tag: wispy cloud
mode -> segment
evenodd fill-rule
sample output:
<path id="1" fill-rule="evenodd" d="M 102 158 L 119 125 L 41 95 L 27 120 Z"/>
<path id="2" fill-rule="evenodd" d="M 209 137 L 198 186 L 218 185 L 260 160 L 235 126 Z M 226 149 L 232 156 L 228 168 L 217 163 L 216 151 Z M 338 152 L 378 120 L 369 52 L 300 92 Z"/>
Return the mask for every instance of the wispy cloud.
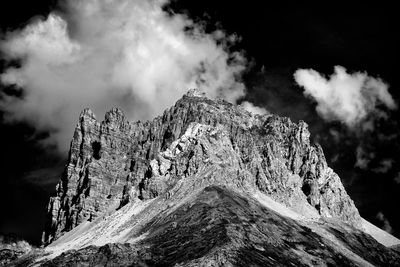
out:
<path id="1" fill-rule="evenodd" d="M 400 184 L 400 172 L 398 173 L 397 174 L 394 179 L 394 181 L 398 184 Z"/>
<path id="2" fill-rule="evenodd" d="M 388 91 L 388 85 L 380 79 L 369 76 L 366 72 L 357 72 L 349 74 L 344 67 L 336 66 L 332 75 L 328 78 L 314 70 L 310 69 L 300 69 L 295 72 L 294 76 L 296 83 L 304 88 L 304 94 L 317 102 L 316 110 L 321 117 L 329 121 L 335 120 L 343 123 L 350 128 L 354 127 L 364 120 L 370 115 L 373 114 L 381 117 L 385 115 L 384 111 L 377 108 L 381 105 L 392 110 L 397 108 L 397 105 Z"/>
<path id="3" fill-rule="evenodd" d="M 379 227 L 385 231 L 391 234 L 394 232 L 392 227 L 389 221 L 384 214 L 380 211 L 376 216 L 376 219 L 380 222 L 381 226 Z"/>
<path id="4" fill-rule="evenodd" d="M 262 115 L 266 114 L 270 114 L 269 113 L 266 108 L 256 106 L 250 102 L 246 101 L 245 101 L 241 103 L 241 106 L 246 110 L 254 114 Z"/>
<path id="5" fill-rule="evenodd" d="M 244 95 L 244 86 L 239 79 L 246 65 L 246 61 L 242 54 L 229 51 L 229 47 L 238 40 L 233 36 L 229 36 L 220 30 L 207 34 L 201 25 L 195 23 L 184 14 L 169 14 L 162 9 L 168 1 L 90 0 L 71 0 L 64 3 L 63 12 L 52 13 L 46 18 L 36 20 L 24 28 L 6 33 L 5 38 L 0 44 L 1 51 L 7 60 L 20 60 L 20 66 L 7 68 L 0 78 L 4 85 L 22 88 L 22 98 L 3 94 L 0 99 L 0 108 L 7 112 L 9 120 L 27 121 L 40 130 L 51 131 L 49 142 L 58 144 L 61 150 L 66 150 L 79 112 L 85 107 L 90 107 L 98 114 L 102 114 L 112 106 L 119 106 L 125 110 L 130 119 L 149 119 L 173 103 L 189 88 L 197 87 L 202 89 L 211 97 L 222 97 L 232 102 Z"/>

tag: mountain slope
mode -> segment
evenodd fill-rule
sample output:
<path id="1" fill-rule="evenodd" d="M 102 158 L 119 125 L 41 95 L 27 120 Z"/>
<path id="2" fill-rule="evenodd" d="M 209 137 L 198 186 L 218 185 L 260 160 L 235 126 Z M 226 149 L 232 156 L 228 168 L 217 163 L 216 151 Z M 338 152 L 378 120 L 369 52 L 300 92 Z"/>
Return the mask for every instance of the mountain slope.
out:
<path id="1" fill-rule="evenodd" d="M 145 224 L 141 231 L 148 233 L 145 238 L 134 244 L 108 244 L 101 247 L 87 247 L 80 250 L 66 253 L 48 262 L 43 266 L 67 266 L 85 262 L 90 264 L 129 266 L 133 263 L 151 266 L 247 266 L 251 265 L 262 266 L 270 265 L 275 266 L 308 266 L 319 265 L 350 266 L 395 265 L 400 254 L 389 250 L 358 230 L 353 229 L 349 232 L 346 228 L 339 225 L 328 223 L 315 223 L 315 228 L 320 228 L 334 236 L 331 240 L 299 222 L 283 216 L 264 206 L 250 197 L 241 194 L 227 187 L 217 186 L 209 186 L 202 190 L 172 212 L 162 212 Z M 352 235 L 343 240 L 343 235 Z"/>
<path id="2" fill-rule="evenodd" d="M 17 264 L 28 265 L 34 262 L 46 266 L 97 265 L 118 266 L 266 266 L 306 266 L 321 265 L 371 266 L 376 265 L 399 266 L 400 254 L 386 246 L 399 244 L 397 239 L 374 228 L 362 219 L 336 174 L 327 165 L 321 147 L 310 143 L 307 126 L 304 122 L 292 123 L 289 119 L 271 115 L 260 116 L 251 114 L 240 108 L 221 100 L 212 101 L 197 91 L 190 91 L 172 107 L 150 122 L 129 123 L 120 110 L 114 109 L 106 114 L 105 122 L 98 122 L 91 111 L 86 110 L 82 113 L 73 138 L 68 164 L 57 188 L 57 193 L 49 202 L 48 221 L 44 235 L 47 246 L 41 255 L 23 258 Z M 378 242 L 365 232 L 376 235 Z"/>

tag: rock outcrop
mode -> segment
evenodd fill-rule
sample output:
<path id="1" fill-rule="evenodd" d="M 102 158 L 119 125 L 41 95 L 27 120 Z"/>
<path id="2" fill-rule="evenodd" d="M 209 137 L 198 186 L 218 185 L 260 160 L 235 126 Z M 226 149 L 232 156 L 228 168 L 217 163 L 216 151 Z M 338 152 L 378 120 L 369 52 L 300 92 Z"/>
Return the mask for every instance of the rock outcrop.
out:
<path id="1" fill-rule="evenodd" d="M 4 266 L 17 259 L 25 254 L 29 253 L 33 248 L 29 243 L 15 235 L 11 234 L 6 234 L 8 235 L 0 235 L 0 266 Z"/>
<path id="2" fill-rule="evenodd" d="M 271 115 L 254 115 L 237 106 L 221 100 L 210 100 L 200 92 L 191 90 L 160 116 L 151 121 L 134 123 L 127 121 L 122 111 L 116 108 L 107 113 L 100 123 L 89 109 L 82 112 L 72 140 L 68 163 L 57 187 L 56 195 L 49 200 L 47 225 L 44 233 L 45 249 L 26 254 L 15 261 L 12 266 L 312 266 L 400 266 L 400 252 L 388 247 L 400 244 L 399 240 L 370 224 L 361 218 L 353 202 L 347 194 L 338 176 L 328 167 L 321 146 L 309 142 L 310 133 L 305 122 L 293 123 L 287 118 Z"/>
<path id="3" fill-rule="evenodd" d="M 198 91 L 192 90 L 160 116 L 151 121 L 134 123 L 127 121 L 122 111 L 116 108 L 106 113 L 104 122 L 97 121 L 93 113 L 87 109 L 81 113 L 71 144 L 69 159 L 56 191 L 56 196 L 51 198 L 48 207 L 48 217 L 44 237 L 45 244 L 52 242 L 84 221 L 91 221 L 105 212 L 115 210 L 136 199 L 144 200 L 151 199 L 163 194 L 183 179 L 197 174 L 207 164 L 214 164 L 224 169 L 225 183 L 238 186 L 254 187 L 277 201 L 295 209 L 301 213 L 312 209 L 325 218 L 334 218 L 358 228 L 362 227 L 361 218 L 353 202 L 347 194 L 337 175 L 328 167 L 320 146 L 310 144 L 307 124 L 303 122 L 293 123 L 289 119 L 271 115 L 254 115 L 223 100 L 210 100 Z M 213 146 L 213 155 L 204 155 L 211 152 L 206 146 Z M 207 163 L 211 156 L 213 163 Z"/>

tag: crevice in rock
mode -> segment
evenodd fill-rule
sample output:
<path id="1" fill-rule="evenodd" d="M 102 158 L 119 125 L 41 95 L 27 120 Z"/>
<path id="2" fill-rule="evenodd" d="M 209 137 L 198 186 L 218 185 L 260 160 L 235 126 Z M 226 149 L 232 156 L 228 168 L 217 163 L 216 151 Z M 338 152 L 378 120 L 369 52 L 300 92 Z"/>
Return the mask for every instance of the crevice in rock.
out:
<path id="1" fill-rule="evenodd" d="M 152 175 L 152 173 L 150 167 L 149 167 L 145 173 L 143 178 L 140 182 L 138 186 L 139 194 L 138 198 L 141 200 L 144 200 L 144 194 L 143 196 L 145 189 L 145 184 L 146 180 L 148 180 Z"/>
<path id="2" fill-rule="evenodd" d="M 132 171 L 133 173 L 134 169 L 136 163 L 135 160 L 132 159 L 130 163 L 130 168 L 129 169 L 131 173 Z"/>
<path id="3" fill-rule="evenodd" d="M 161 150 L 165 150 L 170 143 L 174 140 L 174 135 L 170 128 L 168 127 L 164 134 L 162 143 L 161 148 Z"/>
<path id="4" fill-rule="evenodd" d="M 309 183 L 305 182 L 302 187 L 301 189 L 305 195 L 305 196 L 309 196 L 311 192 L 311 185 Z"/>
<path id="5" fill-rule="evenodd" d="M 101 143 L 97 141 L 94 141 L 92 144 L 93 153 L 93 157 L 94 159 L 99 160 L 101 157 L 101 153 L 100 155 L 101 149 Z"/>

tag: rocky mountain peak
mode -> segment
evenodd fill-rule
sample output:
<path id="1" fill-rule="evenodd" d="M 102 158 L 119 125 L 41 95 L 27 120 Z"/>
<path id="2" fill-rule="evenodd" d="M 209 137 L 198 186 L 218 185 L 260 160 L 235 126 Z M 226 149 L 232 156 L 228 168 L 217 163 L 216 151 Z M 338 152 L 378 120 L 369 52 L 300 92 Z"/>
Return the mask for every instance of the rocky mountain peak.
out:
<path id="1" fill-rule="evenodd" d="M 161 116 L 149 122 L 132 124 L 126 121 L 123 112 L 116 107 L 106 113 L 104 122 L 98 122 L 92 112 L 86 108 L 81 115 L 81 121 L 77 126 L 71 146 L 71 156 L 58 188 L 58 195 L 52 198 L 49 204 L 49 219 L 46 231 L 47 241 L 53 240 L 85 220 L 92 220 L 112 206 L 121 206 L 136 198 L 152 198 L 165 192 L 159 188 L 167 188 L 189 173 L 196 173 L 199 169 L 191 169 L 187 158 L 180 159 L 179 163 L 173 163 L 169 146 L 178 143 L 181 147 L 188 140 L 197 139 L 197 135 L 190 137 L 196 131 L 207 129 L 228 136 L 223 140 L 218 140 L 218 145 L 227 143 L 231 147 L 231 151 L 219 156 L 221 160 L 229 154 L 229 159 L 238 158 L 234 170 L 249 172 L 248 183 L 252 182 L 261 191 L 279 201 L 293 207 L 297 205 L 316 210 L 321 215 L 340 219 L 360 228 L 361 217 L 342 185 L 338 176 L 328 167 L 320 146 L 310 144 L 307 124 L 303 122 L 293 123 L 287 118 L 272 115 L 256 116 L 236 106 L 224 101 L 214 101 L 205 97 L 204 93 L 193 88 Z M 162 178 L 166 185 L 161 185 L 157 173 L 166 175 L 166 169 L 170 178 Z M 157 172 L 155 161 L 162 165 Z M 191 151 L 189 155 L 199 151 Z M 231 183 L 235 182 L 233 175 Z"/>
<path id="2" fill-rule="evenodd" d="M 83 120 L 87 119 L 92 120 L 96 120 L 96 117 L 92 110 L 89 109 L 89 108 L 85 108 L 87 109 L 84 109 L 81 113 L 79 117 L 81 122 L 81 120 Z"/>
<path id="3" fill-rule="evenodd" d="M 200 89 L 196 88 L 192 89 L 188 90 L 188 92 L 183 96 L 192 97 L 206 97 L 206 93 Z"/>
<path id="4" fill-rule="evenodd" d="M 220 100 L 211 100 L 198 90 L 190 90 L 172 107 L 151 121 L 134 123 L 127 121 L 122 111 L 116 107 L 106 113 L 104 122 L 98 122 L 90 110 L 83 110 L 71 143 L 70 156 L 54 196 L 49 200 L 44 242 L 55 248 L 65 250 L 70 247 L 81 248 L 92 245 L 101 245 L 115 241 L 133 243 L 146 231 L 151 234 L 144 243 L 157 239 L 157 246 L 174 238 L 167 233 L 180 236 L 179 232 L 168 232 L 170 221 L 176 230 L 175 218 L 182 223 L 192 222 L 195 228 L 208 233 L 202 221 L 185 212 L 194 205 L 204 205 L 219 217 L 214 209 L 220 210 L 229 207 L 226 214 L 233 212 L 240 218 L 247 218 L 251 212 L 267 215 L 258 205 L 263 205 L 271 209 L 286 210 L 283 214 L 297 221 L 307 221 L 307 229 L 314 229 L 314 223 L 324 222 L 349 227 L 358 233 L 366 230 L 365 224 L 353 202 L 346 192 L 337 174 L 327 165 L 321 146 L 310 143 L 310 135 L 306 122 L 293 123 L 290 119 L 273 115 L 256 116 L 233 104 Z M 252 208 L 248 211 L 243 210 L 248 200 Z M 214 200 L 221 199 L 220 206 L 214 206 Z M 240 202 L 236 209 L 245 215 L 237 215 L 234 207 Z M 224 227 L 225 231 L 235 232 L 234 228 Z M 345 234 L 347 228 L 339 228 Z M 166 240 L 158 239 L 165 234 Z M 233 238 L 224 234 L 223 238 Z M 265 250 L 265 246 L 260 243 L 260 247 Z"/>
<path id="5" fill-rule="evenodd" d="M 110 110 L 111 111 L 106 112 L 105 117 L 105 122 L 108 123 L 113 124 L 117 124 L 125 121 L 125 116 L 123 111 L 116 107 L 115 107 Z"/>

